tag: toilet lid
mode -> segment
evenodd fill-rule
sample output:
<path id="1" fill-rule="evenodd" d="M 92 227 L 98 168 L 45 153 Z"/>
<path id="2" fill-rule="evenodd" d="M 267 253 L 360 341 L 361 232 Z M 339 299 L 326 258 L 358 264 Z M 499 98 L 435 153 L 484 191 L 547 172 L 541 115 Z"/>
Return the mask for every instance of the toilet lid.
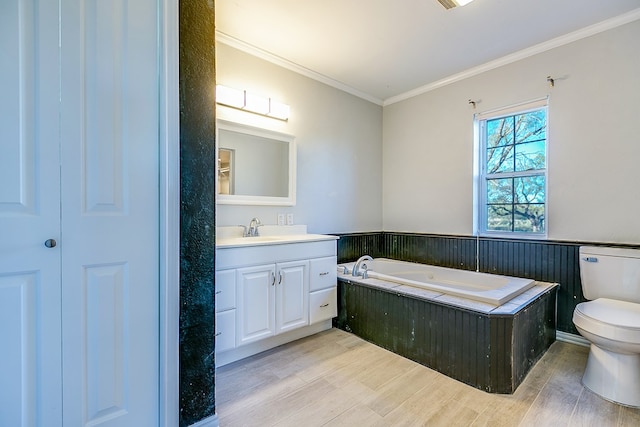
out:
<path id="1" fill-rule="evenodd" d="M 632 342 L 640 342 L 640 304 L 602 298 L 578 304 L 574 312 L 574 323 L 589 332 L 605 337 Z"/>

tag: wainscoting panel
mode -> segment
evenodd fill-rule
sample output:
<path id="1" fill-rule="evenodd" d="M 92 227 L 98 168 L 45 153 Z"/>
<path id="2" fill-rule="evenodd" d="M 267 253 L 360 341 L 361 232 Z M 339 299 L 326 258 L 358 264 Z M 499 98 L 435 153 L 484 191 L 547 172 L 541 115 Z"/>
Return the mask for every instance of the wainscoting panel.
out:
<path id="1" fill-rule="evenodd" d="M 338 263 L 345 262 L 355 261 L 361 256 L 366 254 L 374 257 L 381 257 L 385 256 L 383 243 L 384 235 L 382 232 L 374 232 L 370 233 L 357 233 L 340 235 L 340 238 L 337 242 Z"/>
<path id="2" fill-rule="evenodd" d="M 458 269 L 471 270 L 476 270 L 476 238 L 470 238 L 443 236 L 412 234 L 384 233 L 384 252 L 386 257 L 403 261 L 416 262 Z"/>
<path id="3" fill-rule="evenodd" d="M 605 245 L 601 243 L 577 242 L 569 242 L 483 238 L 477 239 L 473 236 L 447 236 L 409 233 L 376 232 L 341 235 L 338 245 L 338 262 L 348 262 L 353 261 L 363 254 L 400 260 L 468 270 L 478 270 L 482 272 L 521 277 L 560 284 L 557 297 L 557 330 L 578 335 L 572 320 L 572 315 L 576 305 L 584 300 L 581 288 L 578 251 L 581 245 Z M 639 248 L 640 245 L 609 245 Z"/>
<path id="4" fill-rule="evenodd" d="M 479 252 L 479 270 L 483 272 L 504 275 L 530 278 L 540 281 L 559 283 L 560 287 L 558 291 L 558 311 L 557 328 L 561 331 L 578 334 L 572 321 L 573 310 L 578 303 L 584 300 L 581 288 L 578 253 L 580 244 L 534 241 L 520 241 L 496 239 L 480 239 Z"/>

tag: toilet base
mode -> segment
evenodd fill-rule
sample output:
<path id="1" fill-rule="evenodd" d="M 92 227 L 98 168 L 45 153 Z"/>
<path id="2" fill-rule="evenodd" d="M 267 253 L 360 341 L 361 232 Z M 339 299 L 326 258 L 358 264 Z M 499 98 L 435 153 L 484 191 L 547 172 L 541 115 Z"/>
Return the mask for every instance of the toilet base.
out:
<path id="1" fill-rule="evenodd" d="M 583 376 L 582 382 L 585 387 L 607 400 L 626 406 L 640 408 L 640 354 L 622 354 L 605 350 L 592 343 L 585 372 Z"/>

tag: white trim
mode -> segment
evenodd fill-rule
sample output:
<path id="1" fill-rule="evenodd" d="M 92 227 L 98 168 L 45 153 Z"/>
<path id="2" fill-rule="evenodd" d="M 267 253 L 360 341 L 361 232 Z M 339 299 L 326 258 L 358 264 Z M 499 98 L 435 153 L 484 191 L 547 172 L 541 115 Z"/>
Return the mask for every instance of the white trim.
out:
<path id="1" fill-rule="evenodd" d="M 159 122 L 160 222 L 159 237 L 160 279 L 159 320 L 160 324 L 159 375 L 159 426 L 171 427 L 179 425 L 179 236 L 179 191 L 180 187 L 179 160 L 179 93 L 178 48 L 178 0 L 159 0 L 159 36 L 158 40 L 160 53 L 159 64 L 160 69 L 159 82 L 160 101 Z"/>
<path id="2" fill-rule="evenodd" d="M 272 63 L 279 66 L 325 84 L 365 100 L 381 106 L 383 105 L 383 100 L 363 92 L 348 85 L 297 64 L 242 41 L 219 31 L 216 31 L 216 43 L 222 43 L 254 56 Z"/>
<path id="3" fill-rule="evenodd" d="M 579 40 L 626 24 L 634 21 L 640 19 L 640 7 L 629 12 L 589 26 L 581 29 L 538 44 L 475 67 L 466 70 L 401 94 L 385 99 L 382 105 L 387 106 L 419 95 L 442 87 L 480 74 L 527 58 L 535 55 Z"/>
<path id="4" fill-rule="evenodd" d="M 458 73 L 392 97 L 382 100 L 372 95 L 363 92 L 343 83 L 256 47 L 219 31 L 216 31 L 216 41 L 223 43 L 247 53 L 338 89 L 384 107 L 471 77 L 532 56 L 629 23 L 640 19 L 640 7 L 631 11 L 541 43 Z"/>
<path id="5" fill-rule="evenodd" d="M 546 107 L 549 105 L 549 97 L 548 95 L 544 97 L 522 102 L 477 113 L 473 117 L 477 121 L 492 119 L 499 117 L 504 117 L 524 113 Z"/>
<path id="6" fill-rule="evenodd" d="M 548 227 L 548 199 L 545 195 L 544 210 L 545 214 L 545 226 L 543 232 L 499 231 L 487 230 L 488 221 L 487 204 L 487 183 L 488 179 L 512 178 L 536 176 L 543 176 L 545 180 L 545 194 L 548 194 L 548 104 L 549 96 L 535 100 L 514 104 L 474 115 L 474 150 L 474 160 L 477 164 L 477 175 L 474 168 L 474 194 L 477 198 L 474 202 L 474 233 L 480 237 L 492 237 L 512 239 L 546 239 Z M 500 172 L 489 174 L 486 170 L 486 154 L 487 150 L 486 131 L 486 122 L 501 117 L 508 117 L 537 110 L 545 110 L 546 120 L 545 163 L 545 169 L 505 172 Z"/>
<path id="7" fill-rule="evenodd" d="M 586 347 L 590 347 L 590 342 L 581 336 L 565 332 L 560 331 L 556 331 L 556 340 L 559 341 L 569 343 Z"/>

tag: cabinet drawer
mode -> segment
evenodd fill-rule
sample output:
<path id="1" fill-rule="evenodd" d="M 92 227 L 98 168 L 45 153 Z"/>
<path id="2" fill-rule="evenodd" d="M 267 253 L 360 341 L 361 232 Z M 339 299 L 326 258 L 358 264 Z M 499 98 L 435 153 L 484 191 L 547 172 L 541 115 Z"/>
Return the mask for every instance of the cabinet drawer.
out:
<path id="1" fill-rule="evenodd" d="M 233 309 L 222 312 L 216 313 L 215 338 L 215 351 L 220 352 L 235 348 L 236 326 L 235 314 L 236 310 Z"/>
<path id="2" fill-rule="evenodd" d="M 236 270 L 229 270 L 217 271 L 215 274 L 215 308 L 216 312 L 220 312 L 234 308 L 236 308 Z"/>
<path id="3" fill-rule="evenodd" d="M 337 256 L 331 256 L 333 257 L 318 258 L 310 260 L 310 291 L 314 291 L 331 287 L 335 287 L 337 283 Z"/>
<path id="4" fill-rule="evenodd" d="M 310 293 L 310 324 L 316 323 L 326 319 L 330 319 L 337 316 L 337 287 L 334 287 Z"/>

